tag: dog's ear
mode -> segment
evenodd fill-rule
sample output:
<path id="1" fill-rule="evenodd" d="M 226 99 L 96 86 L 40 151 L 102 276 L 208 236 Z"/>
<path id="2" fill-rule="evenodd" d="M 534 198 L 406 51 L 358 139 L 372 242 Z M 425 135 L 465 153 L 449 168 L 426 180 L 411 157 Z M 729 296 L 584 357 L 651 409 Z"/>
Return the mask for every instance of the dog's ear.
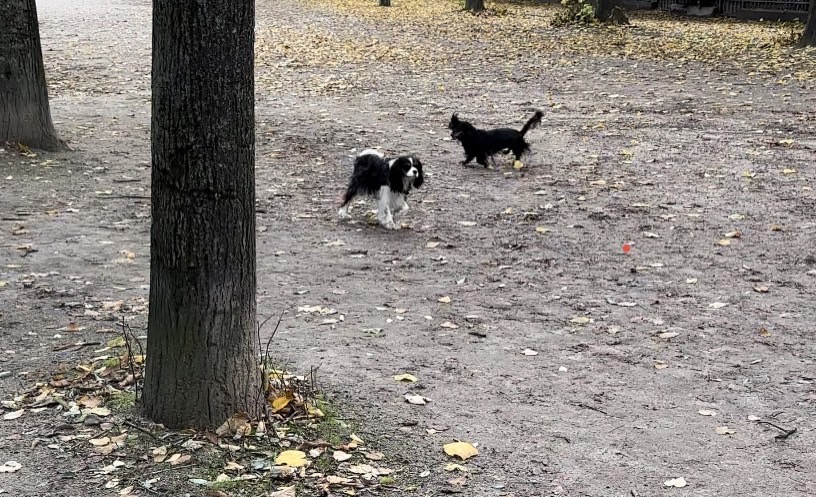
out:
<path id="1" fill-rule="evenodd" d="M 396 158 L 390 163 L 389 178 L 389 186 L 392 191 L 400 193 L 404 193 L 404 186 L 403 181 L 405 174 L 403 167 L 407 159 L 403 157 Z"/>
<path id="2" fill-rule="evenodd" d="M 424 176 L 421 161 L 414 155 L 412 155 L 413 162 L 413 166 L 417 169 L 417 175 L 413 182 L 413 186 L 418 189 L 424 182 Z"/>

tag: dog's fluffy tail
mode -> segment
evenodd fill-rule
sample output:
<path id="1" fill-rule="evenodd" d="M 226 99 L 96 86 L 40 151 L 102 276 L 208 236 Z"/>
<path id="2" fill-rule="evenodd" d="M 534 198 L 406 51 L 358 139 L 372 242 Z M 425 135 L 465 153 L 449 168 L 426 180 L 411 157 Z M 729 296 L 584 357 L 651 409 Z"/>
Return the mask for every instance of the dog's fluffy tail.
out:
<path id="1" fill-rule="evenodd" d="M 520 131 L 520 133 L 523 137 L 529 130 L 536 128 L 540 123 L 543 117 L 543 112 L 539 111 L 536 111 L 533 117 L 530 118 Z"/>

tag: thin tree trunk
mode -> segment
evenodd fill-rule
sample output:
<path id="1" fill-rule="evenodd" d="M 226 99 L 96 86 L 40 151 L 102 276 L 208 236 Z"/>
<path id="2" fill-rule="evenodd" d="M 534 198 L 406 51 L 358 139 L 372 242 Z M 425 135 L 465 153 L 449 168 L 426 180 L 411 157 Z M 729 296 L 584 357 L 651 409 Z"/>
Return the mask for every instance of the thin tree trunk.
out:
<path id="1" fill-rule="evenodd" d="M 54 151 L 68 148 L 57 136 L 53 124 L 50 112 L 35 0 L 1 0 L 0 5 L 0 145 L 7 142 L 23 144 L 33 148 Z"/>
<path id="2" fill-rule="evenodd" d="M 480 12 L 485 10 L 484 0 L 466 0 L 465 9 L 474 12 Z"/>
<path id="3" fill-rule="evenodd" d="M 379 6 L 383 6 L 390 7 L 391 5 L 391 0 L 379 0 Z"/>
<path id="4" fill-rule="evenodd" d="M 256 277 L 254 147 L 254 0 L 153 0 L 152 131 L 152 195 L 151 274 L 147 354 L 143 406 L 148 417 L 167 426 L 200 428 L 216 426 L 236 412 L 260 414 L 259 389 L 261 385 L 256 337 Z"/>
<path id="5" fill-rule="evenodd" d="M 810 5 L 808 21 L 799 44 L 801 47 L 812 46 L 816 46 L 816 0 L 811 0 Z"/>

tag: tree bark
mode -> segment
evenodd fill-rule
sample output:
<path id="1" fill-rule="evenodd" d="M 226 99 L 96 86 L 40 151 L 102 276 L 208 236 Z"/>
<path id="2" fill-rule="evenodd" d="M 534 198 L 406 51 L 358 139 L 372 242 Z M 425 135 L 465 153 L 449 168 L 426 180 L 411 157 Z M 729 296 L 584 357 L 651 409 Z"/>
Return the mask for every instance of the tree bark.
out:
<path id="1" fill-rule="evenodd" d="M 594 8 L 595 10 L 595 17 L 598 21 L 602 22 L 606 22 L 612 14 L 612 10 L 614 6 L 612 0 L 595 0 Z"/>
<path id="2" fill-rule="evenodd" d="M 379 0 L 379 6 L 383 6 L 390 7 L 391 5 L 391 0 Z"/>
<path id="3" fill-rule="evenodd" d="M 55 151 L 67 148 L 64 143 L 56 135 L 50 112 L 35 0 L 3 0 L 0 4 L 0 145 L 7 142 L 20 143 L 33 148 Z"/>
<path id="4" fill-rule="evenodd" d="M 800 40 L 799 45 L 801 47 L 812 46 L 816 46 L 816 0 L 811 0 L 808 19 L 804 32 Z"/>
<path id="5" fill-rule="evenodd" d="M 261 411 L 261 377 L 256 340 L 256 276 L 254 146 L 254 0 L 153 0 L 151 280 L 149 297 L 148 340 L 143 405 L 147 417 L 168 427 L 215 427 L 239 411 L 256 417 Z"/>
<path id="6" fill-rule="evenodd" d="M 484 0 L 466 0 L 465 9 L 474 12 L 480 12 L 485 10 Z"/>

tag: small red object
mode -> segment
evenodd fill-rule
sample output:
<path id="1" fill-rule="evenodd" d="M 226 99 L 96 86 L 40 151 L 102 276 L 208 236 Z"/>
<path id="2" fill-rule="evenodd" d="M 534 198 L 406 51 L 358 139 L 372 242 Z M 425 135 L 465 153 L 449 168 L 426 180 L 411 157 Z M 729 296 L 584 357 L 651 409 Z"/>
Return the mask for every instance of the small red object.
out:
<path id="1" fill-rule="evenodd" d="M 631 245 L 627 243 L 625 243 L 622 248 L 624 253 L 629 253 L 631 249 Z"/>

